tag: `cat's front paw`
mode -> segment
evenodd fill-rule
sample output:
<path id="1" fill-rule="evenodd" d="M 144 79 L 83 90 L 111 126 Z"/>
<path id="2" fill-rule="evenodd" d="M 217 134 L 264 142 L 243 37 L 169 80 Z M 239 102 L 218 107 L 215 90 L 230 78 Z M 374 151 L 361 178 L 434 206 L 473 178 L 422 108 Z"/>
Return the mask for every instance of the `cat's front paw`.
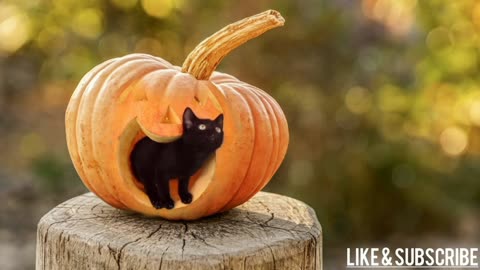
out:
<path id="1" fill-rule="evenodd" d="M 151 198 L 150 202 L 151 201 L 153 207 L 157 209 L 160 209 L 165 207 L 163 202 L 159 200 L 154 200 L 156 199 L 152 200 Z"/>
<path id="2" fill-rule="evenodd" d="M 174 204 L 173 200 L 169 199 L 165 201 L 157 200 L 151 200 L 152 205 L 157 209 L 161 209 L 164 208 L 168 209 L 172 209 L 174 208 Z"/>
<path id="3" fill-rule="evenodd" d="M 187 194 L 183 194 L 181 197 L 181 199 L 182 203 L 186 204 L 190 204 L 191 203 L 193 198 L 191 194 L 189 193 L 185 193 Z"/>
<path id="4" fill-rule="evenodd" d="M 167 201 L 165 203 L 165 208 L 169 209 L 173 209 L 174 207 L 174 201 L 171 199 L 167 199 Z"/>

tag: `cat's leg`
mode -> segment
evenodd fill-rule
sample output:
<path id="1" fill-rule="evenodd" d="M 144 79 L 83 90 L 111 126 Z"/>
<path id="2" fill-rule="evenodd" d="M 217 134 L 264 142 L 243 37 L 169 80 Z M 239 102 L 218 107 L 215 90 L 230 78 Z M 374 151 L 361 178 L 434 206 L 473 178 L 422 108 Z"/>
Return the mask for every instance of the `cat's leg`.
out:
<path id="1" fill-rule="evenodd" d="M 140 177 L 141 181 L 144 185 L 145 190 L 148 197 L 149 197 L 150 201 L 155 208 L 159 209 L 164 207 L 163 202 L 157 188 L 155 175 L 153 173 L 151 174 L 142 175 L 142 177 Z"/>
<path id="2" fill-rule="evenodd" d="M 153 206 L 157 209 L 166 208 L 171 210 L 174 206 L 174 201 L 170 198 L 169 187 L 169 179 L 165 178 L 159 177 L 157 173 L 153 173 L 150 175 L 145 175 L 142 177 L 142 181 L 144 184 L 145 190 Z"/>
<path id="3" fill-rule="evenodd" d="M 159 194 L 159 198 L 162 206 L 161 208 L 166 207 L 164 208 L 170 209 L 174 208 L 174 202 L 171 198 L 170 193 L 169 183 L 170 179 L 169 178 L 164 176 L 164 174 L 156 169 L 155 172 L 156 180 L 155 184 L 156 186 L 157 194 Z"/>
<path id="4" fill-rule="evenodd" d="M 178 189 L 178 193 L 180 197 L 182 202 L 185 204 L 190 204 L 192 201 L 192 196 L 190 192 L 189 191 L 189 183 L 190 177 L 180 177 L 179 180 Z"/>
<path id="5" fill-rule="evenodd" d="M 162 206 L 168 209 L 170 209 L 174 208 L 174 202 L 171 197 L 170 195 L 169 182 L 170 178 L 156 178 L 158 179 L 156 183 L 157 191 L 159 195 Z"/>

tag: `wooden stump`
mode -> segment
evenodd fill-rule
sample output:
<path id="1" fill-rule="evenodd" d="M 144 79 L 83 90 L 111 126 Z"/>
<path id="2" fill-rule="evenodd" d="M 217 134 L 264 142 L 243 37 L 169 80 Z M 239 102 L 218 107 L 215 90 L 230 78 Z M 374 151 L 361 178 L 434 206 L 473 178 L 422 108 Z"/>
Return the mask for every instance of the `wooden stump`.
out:
<path id="1" fill-rule="evenodd" d="M 241 206 L 227 212 L 192 222 L 177 222 L 145 217 L 140 215 L 112 208 L 91 193 L 85 194 L 66 201 L 47 213 L 39 222 L 37 236 L 36 269 L 221 269 L 322 269 L 321 250 L 321 228 L 312 209 L 304 203 L 288 197 L 264 192 L 260 192 L 248 202 Z"/>

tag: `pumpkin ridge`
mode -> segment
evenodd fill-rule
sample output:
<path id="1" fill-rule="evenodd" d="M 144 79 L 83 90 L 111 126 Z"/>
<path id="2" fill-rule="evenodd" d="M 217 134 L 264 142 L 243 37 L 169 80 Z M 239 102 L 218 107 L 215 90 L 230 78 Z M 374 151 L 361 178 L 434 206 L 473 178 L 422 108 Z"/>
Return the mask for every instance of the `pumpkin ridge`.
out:
<path id="1" fill-rule="evenodd" d="M 273 163 L 269 164 L 271 166 L 271 170 L 268 178 L 264 179 L 259 187 L 260 187 L 255 193 L 264 188 L 271 178 L 275 173 L 278 169 L 280 165 L 283 160 L 286 151 L 282 151 L 281 146 L 288 142 L 288 138 L 282 139 L 283 137 L 279 123 L 279 118 L 286 119 L 278 104 L 267 92 L 259 88 L 242 81 L 239 82 L 242 86 L 250 88 L 249 91 L 262 97 L 266 102 L 272 111 L 272 117 L 275 119 L 272 121 L 275 125 L 276 129 L 276 133 L 279 139 L 275 146 L 274 155 L 272 159 Z M 227 82 L 223 85 L 235 85 L 235 82 Z M 281 116 L 277 115 L 277 113 L 281 113 Z M 287 126 L 284 130 L 288 130 Z M 286 145 L 284 148 L 286 149 Z"/>
<path id="2" fill-rule="evenodd" d="M 170 79 L 166 85 L 163 95 L 167 97 L 173 94 L 174 91 L 178 91 L 177 86 L 176 88 L 178 82 L 176 81 L 183 81 L 184 77 L 187 74 L 180 72 L 176 72 Z M 194 82 L 197 84 L 198 84 L 198 82 Z"/>
<path id="3" fill-rule="evenodd" d="M 251 131 L 252 136 L 250 136 L 250 140 L 252 146 L 249 152 L 248 159 L 249 160 L 248 165 L 243 168 L 242 176 L 238 178 L 241 179 L 240 180 L 232 194 L 237 194 L 243 187 L 244 182 L 246 181 L 251 167 L 253 162 L 253 158 L 255 143 L 255 129 L 253 113 L 248 102 L 244 96 L 235 89 L 230 86 L 224 85 L 226 91 L 225 92 L 226 99 L 229 100 L 228 95 L 233 95 L 244 104 L 247 106 L 243 106 L 248 113 L 248 117 L 252 123 L 250 126 L 251 127 Z M 218 209 L 213 212 L 215 212 L 219 209 L 225 209 L 234 196 L 227 200 L 229 201 L 224 202 Z"/>
<path id="4" fill-rule="evenodd" d="M 114 59 L 110 64 L 105 66 L 97 71 L 94 75 L 82 94 L 77 109 L 77 116 L 75 124 L 77 146 L 78 152 L 82 152 L 80 149 L 89 148 L 91 142 L 86 138 L 85 129 L 90 128 L 84 124 L 82 128 L 82 121 L 85 121 L 84 107 L 89 104 L 86 100 L 92 98 L 92 92 L 96 88 L 95 86 L 100 77 L 105 73 L 105 70 L 110 68 L 116 65 L 118 59 Z M 97 193 L 101 193 L 103 186 L 93 185 L 96 177 L 86 171 L 85 175 L 85 181 L 91 185 L 95 186 L 94 191 Z M 82 165 L 88 168 L 96 167 L 91 165 L 89 161 L 85 157 L 79 156 L 79 159 Z M 109 196 L 107 200 L 114 201 L 116 205 L 120 205 L 123 207 L 125 206 L 120 202 L 113 196 Z M 90 114 L 86 114 L 87 118 L 92 116 Z M 97 170 L 93 173 L 96 174 Z"/>
<path id="5" fill-rule="evenodd" d="M 273 98 L 265 91 L 255 86 L 251 85 L 250 84 L 251 91 L 256 94 L 260 96 L 268 103 L 271 108 L 273 112 L 273 116 L 275 117 L 275 121 L 277 128 L 278 132 L 277 133 L 279 139 L 277 155 L 276 161 L 272 164 L 277 164 L 273 167 L 275 167 L 279 166 L 284 157 L 285 153 L 282 154 L 280 147 L 280 146 L 284 144 L 281 143 L 282 139 L 282 134 L 278 119 L 280 118 L 285 119 L 285 117 L 279 105 L 274 98 Z M 279 168 L 275 168 L 272 172 L 271 176 L 273 176 L 276 171 Z"/>
<path id="6" fill-rule="evenodd" d="M 274 111 L 275 116 L 277 120 L 276 122 L 278 126 L 279 130 L 278 136 L 279 140 L 279 150 L 275 167 L 271 175 L 271 177 L 274 175 L 280 166 L 285 156 L 287 151 L 289 138 L 288 129 L 288 123 L 285 121 L 278 121 L 278 119 L 285 119 L 285 116 L 278 103 L 269 95 L 263 91 L 257 91 L 257 92 L 261 94 L 264 98 L 270 101 L 269 103 Z M 268 181 L 264 183 L 262 189 L 268 182 Z"/>
<path id="7" fill-rule="evenodd" d="M 217 71 L 215 71 L 211 77 L 210 80 L 218 84 L 235 83 L 235 82 L 239 83 L 242 81 L 238 80 L 235 76 L 221 72 Z"/>
<path id="8" fill-rule="evenodd" d="M 280 133 L 286 135 L 284 136 L 279 137 L 284 139 L 282 140 L 286 143 L 282 143 L 283 149 L 284 147 L 283 154 L 285 154 L 288 147 L 289 136 L 288 129 L 288 123 L 287 121 L 283 121 L 282 123 L 283 129 L 284 132 Z M 279 116 L 284 119 L 286 118 L 284 113 L 282 110 L 280 105 L 276 100 L 266 93 L 262 91 L 261 93 L 266 97 L 264 98 L 270 99 L 272 104 L 274 104 L 277 112 L 278 112 L 278 116 Z"/>
<path id="9" fill-rule="evenodd" d="M 143 59 L 135 59 L 125 63 L 119 66 L 114 70 L 109 75 L 105 80 L 105 82 L 101 85 L 93 107 L 96 109 L 103 102 L 106 95 L 111 92 L 110 90 L 103 85 L 107 84 L 116 77 L 120 77 L 118 73 L 124 69 L 128 69 L 130 68 L 125 66 L 128 64 L 134 65 L 145 64 L 138 70 L 142 70 L 142 74 L 138 74 L 129 80 L 129 81 L 122 84 L 121 83 L 122 87 L 118 86 L 115 88 L 124 90 L 122 91 L 114 91 L 115 95 L 113 97 L 115 98 L 115 102 L 119 102 L 116 100 L 121 98 L 120 96 L 127 92 L 127 96 L 124 98 L 128 98 L 128 95 L 132 94 L 131 90 L 139 80 L 153 72 L 166 69 L 166 68 L 158 69 L 158 63 L 152 59 L 145 63 Z M 128 77 L 133 74 L 127 74 Z M 93 114 L 96 114 L 96 111 L 93 111 Z M 114 106 L 114 104 L 110 104 L 110 106 Z M 147 65 L 151 64 L 152 66 Z M 124 100 L 119 101 L 123 102 Z"/>
<path id="10" fill-rule="evenodd" d="M 65 123 L 67 134 L 69 129 L 73 129 L 73 134 L 77 134 L 77 126 L 76 126 L 78 115 L 78 109 L 82 100 L 86 89 L 97 74 L 99 72 L 105 67 L 111 65 L 116 59 L 112 59 L 97 66 L 88 73 L 80 82 L 78 86 L 74 91 L 67 106 L 66 113 Z M 83 164 L 79 154 L 78 145 L 76 136 L 67 136 L 67 146 L 70 155 L 73 161 L 77 161 L 79 163 L 77 166 L 75 162 L 73 162 L 75 168 L 82 179 L 86 179 L 86 174 L 83 169 Z M 91 185 L 89 181 L 85 181 L 84 183 L 93 193 L 97 194 L 95 187 Z"/>
<path id="11" fill-rule="evenodd" d="M 276 112 L 280 111 L 281 113 L 281 109 L 274 108 L 275 106 L 279 107 L 278 103 L 265 91 L 259 88 L 242 81 L 234 82 L 236 81 L 227 81 L 221 84 L 223 85 L 230 86 L 234 86 L 239 84 L 250 89 L 248 90 L 252 93 L 262 97 L 268 105 L 272 112 L 272 116 L 275 120 L 271 121 L 275 126 L 275 134 L 279 138 L 276 144 L 274 144 L 273 156 L 269 165 L 271 167 L 269 177 L 264 179 L 256 192 L 264 188 L 265 186 L 278 169 L 280 164 L 283 160 L 285 153 L 280 150 L 281 146 L 286 140 L 288 143 L 288 137 L 285 141 L 281 139 L 283 136 L 280 129 L 278 119 L 285 119 L 283 112 L 279 118 Z"/>
<path id="12" fill-rule="evenodd" d="M 117 101 L 113 104 L 105 102 L 110 97 L 117 98 L 125 91 L 127 86 L 133 84 L 138 78 L 154 71 L 161 67 L 161 63 L 150 57 L 148 58 L 139 58 L 127 59 L 127 61 L 120 63 L 111 71 L 102 84 L 98 86 L 99 89 L 95 98 L 93 109 L 91 113 L 90 124 L 93 130 L 100 130 L 109 128 L 110 122 L 115 120 L 115 116 L 118 112 L 116 108 Z M 91 151 L 96 162 L 102 161 L 107 168 L 104 172 L 103 169 L 99 174 L 102 183 L 106 187 L 106 191 L 110 194 L 115 196 L 122 204 L 127 205 L 125 201 L 122 200 L 122 196 L 117 196 L 119 191 L 116 184 L 115 175 L 111 175 L 112 168 L 108 164 L 108 157 L 109 153 L 105 153 L 98 144 L 103 144 L 106 138 L 99 137 L 99 133 L 91 132 L 90 137 L 92 145 Z M 132 66 L 136 66 L 141 65 L 136 71 L 128 73 Z M 105 184 L 109 179 L 112 180 L 112 184 Z M 127 79 L 123 76 L 126 72 Z M 129 111 L 133 111 L 133 108 L 129 108 Z M 113 84 L 115 87 L 108 87 Z M 101 106 L 106 103 L 108 106 Z M 109 141 L 108 143 L 113 143 Z"/>
<path id="13" fill-rule="evenodd" d="M 246 195 L 250 195 L 263 181 L 266 175 L 268 166 L 260 166 L 268 157 L 267 156 L 271 156 L 271 151 L 274 146 L 272 140 L 268 140 L 264 141 L 262 135 L 267 136 L 269 129 L 271 134 L 270 120 L 265 121 L 264 116 L 268 113 L 260 98 L 255 95 L 249 95 L 250 91 L 236 85 L 231 84 L 230 87 L 236 91 L 244 97 L 248 104 L 249 109 L 252 111 L 252 120 L 254 123 L 254 146 L 251 160 L 242 188 L 235 193 L 224 208 L 231 208 L 230 205 L 237 205 L 244 202 Z M 257 114 L 253 112 L 257 110 Z"/>
<path id="14" fill-rule="evenodd" d="M 123 57 L 115 60 L 110 65 L 106 66 L 99 70 L 87 87 L 81 98 L 77 112 L 80 117 L 76 121 L 77 129 L 81 131 L 77 133 L 77 141 L 79 141 L 79 152 L 83 147 L 88 153 L 92 153 L 93 149 L 92 133 L 91 119 L 93 118 L 92 111 L 94 104 L 92 104 L 97 98 L 100 90 L 109 77 L 104 75 L 109 73 L 120 67 L 123 63 L 127 62 L 136 57 Z M 108 189 L 107 185 L 104 182 L 105 178 L 98 174 L 99 170 L 95 169 L 95 171 L 90 173 L 85 174 L 86 181 L 98 183 L 96 187 L 97 191 L 101 190 L 105 192 L 108 192 L 110 200 L 114 200 L 117 205 L 119 204 L 125 207 Z M 100 167 L 96 159 L 86 160 L 85 157 L 80 156 L 82 163 L 88 168 Z"/>
<path id="15" fill-rule="evenodd" d="M 164 71 L 169 69 L 165 67 L 160 68 L 156 67 L 157 68 L 153 68 L 150 70 L 146 71 L 137 78 L 131 80 L 133 81 L 128 84 L 127 84 L 123 87 L 127 90 L 125 90 L 118 95 L 118 101 L 121 103 L 125 102 L 132 94 L 135 95 L 136 93 L 132 91 L 136 90 L 136 85 L 146 77 L 152 73 L 157 72 Z M 142 68 L 145 69 L 145 67 Z"/>
<path id="16" fill-rule="evenodd" d="M 174 65 L 162 58 L 154 56 L 149 54 L 143 53 L 133 53 L 120 57 L 116 58 L 114 58 L 119 60 L 123 58 L 132 58 L 136 59 L 153 60 L 159 63 L 159 64 L 166 65 L 168 69 L 173 68 Z"/>
<path id="17" fill-rule="evenodd" d="M 140 91 L 144 91 L 145 93 L 146 99 L 148 100 L 149 98 L 146 91 L 145 86 L 138 86 L 138 84 L 143 83 L 145 83 L 145 77 L 150 76 L 151 76 L 156 73 L 162 73 L 160 74 L 166 73 L 164 76 L 168 77 L 167 78 L 163 85 L 170 85 L 172 80 L 179 72 L 170 68 L 163 68 L 161 69 L 157 69 L 149 73 L 144 75 L 143 77 L 139 78 L 136 82 L 135 88 L 141 87 L 143 89 Z"/>
<path id="18" fill-rule="evenodd" d="M 268 183 L 273 175 L 276 169 L 275 161 L 277 161 L 280 145 L 279 147 L 280 142 L 278 139 L 279 133 L 278 120 L 273 109 L 271 104 L 261 95 L 260 95 L 251 89 L 249 89 L 253 94 L 257 96 L 265 107 L 268 115 L 269 125 L 271 129 L 272 141 L 272 147 L 266 172 L 264 176 L 259 182 L 256 188 L 248 197 L 249 198 L 253 197 L 257 192 L 264 188 L 264 183 Z"/>
<path id="19" fill-rule="evenodd" d="M 268 172 L 265 178 L 264 177 L 257 187 L 257 189 L 249 196 L 252 197 L 266 185 L 274 174 L 277 169 L 276 161 L 278 161 L 278 157 L 280 150 L 280 139 L 279 141 L 280 132 L 278 124 L 278 118 L 273 110 L 272 105 L 264 96 L 260 95 L 255 91 L 251 91 L 261 99 L 264 104 L 268 109 L 269 117 L 272 130 L 272 137 L 274 140 L 274 144 L 268 165 Z"/>

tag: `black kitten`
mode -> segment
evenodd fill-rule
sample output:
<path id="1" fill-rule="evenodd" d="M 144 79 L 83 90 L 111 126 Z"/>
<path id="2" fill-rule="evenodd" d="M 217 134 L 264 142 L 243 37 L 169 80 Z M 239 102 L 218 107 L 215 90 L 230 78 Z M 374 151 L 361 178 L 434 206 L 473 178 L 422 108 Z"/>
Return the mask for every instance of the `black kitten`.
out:
<path id="1" fill-rule="evenodd" d="M 179 178 L 178 192 L 183 203 L 188 204 L 192 202 L 192 196 L 188 189 L 190 177 L 198 171 L 204 163 L 221 145 L 223 141 L 223 114 L 219 115 L 215 120 L 203 119 L 198 119 L 190 108 L 186 108 L 183 115 L 183 133 L 182 137 L 175 141 L 168 143 L 158 143 L 147 137 L 143 138 L 136 144 L 131 154 L 130 159 L 134 174 L 144 185 L 148 196 L 153 206 L 158 209 L 162 208 L 173 209 L 174 203 L 170 196 L 169 187 L 169 180 L 175 178 Z"/>

